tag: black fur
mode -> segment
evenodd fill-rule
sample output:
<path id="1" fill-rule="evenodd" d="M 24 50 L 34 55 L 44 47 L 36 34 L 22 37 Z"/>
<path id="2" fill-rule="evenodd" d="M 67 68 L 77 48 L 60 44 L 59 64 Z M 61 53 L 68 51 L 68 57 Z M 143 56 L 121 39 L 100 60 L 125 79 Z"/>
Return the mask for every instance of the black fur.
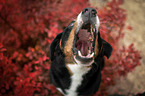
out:
<path id="1" fill-rule="evenodd" d="M 69 88 L 70 83 L 71 79 L 70 81 L 70 75 L 65 65 L 65 61 L 64 58 L 65 56 L 62 52 L 59 45 L 60 42 L 59 42 L 61 38 L 62 34 L 61 32 L 60 34 L 58 34 L 51 44 L 50 47 L 50 57 L 52 62 L 49 74 L 50 74 L 50 78 L 51 82 L 56 86 L 54 87 L 58 87 L 62 89 L 63 90 L 64 94 L 65 92 L 63 89 L 65 89 Z"/>
<path id="2" fill-rule="evenodd" d="M 65 65 L 65 55 L 61 49 L 60 46 L 60 40 L 62 40 L 62 42 L 61 44 L 63 49 L 65 45 L 65 43 L 68 39 L 70 33 L 73 27 L 73 25 L 74 21 L 69 24 L 69 25 L 62 33 L 58 34 L 51 44 L 50 47 L 50 58 L 52 62 L 50 70 L 50 79 L 53 84 L 57 87 L 61 88 L 64 93 L 66 93 L 65 90 L 66 89 L 68 89 L 71 83 L 71 80 L 70 75 Z M 99 49 L 99 53 L 98 55 L 95 59 L 91 69 L 88 73 L 83 76 L 83 80 L 81 85 L 78 87 L 77 91 L 79 96 L 89 96 L 95 94 L 99 87 L 101 80 L 101 71 L 104 65 L 104 57 L 105 55 L 108 59 L 109 58 L 112 52 L 112 48 L 111 45 L 104 40 L 100 37 L 100 33 L 98 33 L 98 39 Z"/>

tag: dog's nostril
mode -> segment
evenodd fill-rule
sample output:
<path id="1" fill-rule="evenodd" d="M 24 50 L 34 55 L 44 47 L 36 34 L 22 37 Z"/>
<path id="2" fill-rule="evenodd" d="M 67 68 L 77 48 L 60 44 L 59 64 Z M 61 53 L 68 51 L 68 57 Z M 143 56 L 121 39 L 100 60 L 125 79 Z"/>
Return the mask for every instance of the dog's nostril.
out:
<path id="1" fill-rule="evenodd" d="M 88 11 L 88 9 L 85 9 L 85 13 L 89 12 Z"/>
<path id="2" fill-rule="evenodd" d="M 93 14 L 95 16 L 97 12 L 95 11 L 97 10 L 92 10 L 91 14 L 92 12 L 92 16 Z"/>
<path id="3" fill-rule="evenodd" d="M 83 14 L 88 12 L 88 8 L 85 8 L 82 13 L 83 13 Z"/>

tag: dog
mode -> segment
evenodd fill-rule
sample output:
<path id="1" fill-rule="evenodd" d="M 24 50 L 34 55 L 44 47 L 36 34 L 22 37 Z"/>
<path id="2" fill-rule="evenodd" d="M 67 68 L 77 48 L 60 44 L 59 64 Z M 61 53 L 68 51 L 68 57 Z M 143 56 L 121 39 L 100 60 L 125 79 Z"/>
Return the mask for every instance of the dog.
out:
<path id="1" fill-rule="evenodd" d="M 108 59 L 111 55 L 113 50 L 111 45 L 103 39 L 100 37 L 99 26 L 100 25 L 99 18 L 97 15 L 97 11 L 95 9 L 91 8 L 84 8 L 77 17 L 76 20 L 72 21 L 64 30 L 63 32 L 58 34 L 52 42 L 50 46 L 50 56 L 51 62 L 50 73 L 50 80 L 51 82 L 63 95 L 68 96 L 90 96 L 96 93 L 100 85 L 101 79 L 101 71 L 104 65 L 104 57 L 105 55 Z"/>

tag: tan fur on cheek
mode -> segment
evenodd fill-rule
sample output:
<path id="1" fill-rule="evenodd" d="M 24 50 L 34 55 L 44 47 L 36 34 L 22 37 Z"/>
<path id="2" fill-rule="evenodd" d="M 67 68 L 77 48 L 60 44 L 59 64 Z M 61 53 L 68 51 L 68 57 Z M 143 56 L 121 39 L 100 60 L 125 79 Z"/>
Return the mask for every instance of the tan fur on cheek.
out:
<path id="1" fill-rule="evenodd" d="M 74 25 L 74 26 L 71 32 L 70 33 L 69 37 L 65 45 L 64 49 L 64 53 L 66 57 L 70 58 L 72 54 L 73 41 L 74 41 L 75 34 L 77 23 L 76 21 Z"/>
<path id="2" fill-rule="evenodd" d="M 98 47 L 99 49 L 98 40 L 98 35 L 96 36 L 95 47 L 95 51 L 94 49 L 95 53 L 95 57 L 98 55 L 99 51 Z"/>
<path id="3" fill-rule="evenodd" d="M 71 32 L 70 33 L 69 37 L 65 45 L 64 50 L 65 57 L 65 61 L 66 67 L 67 65 L 68 64 L 74 64 L 74 60 L 72 51 L 74 38 L 75 36 L 75 34 L 77 23 L 75 22 L 74 26 Z M 71 75 L 73 75 L 70 69 L 68 67 L 67 68 L 70 74 Z"/>
<path id="4" fill-rule="evenodd" d="M 70 55 L 69 56 L 71 55 L 71 51 L 73 44 L 74 37 L 75 31 L 73 28 L 70 34 L 68 39 L 64 48 L 64 52 L 66 56 Z"/>

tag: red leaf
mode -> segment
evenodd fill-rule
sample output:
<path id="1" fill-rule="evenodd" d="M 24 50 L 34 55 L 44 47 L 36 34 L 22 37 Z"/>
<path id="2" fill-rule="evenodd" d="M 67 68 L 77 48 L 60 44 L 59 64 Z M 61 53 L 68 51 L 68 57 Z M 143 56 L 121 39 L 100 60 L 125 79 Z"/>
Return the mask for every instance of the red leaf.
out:
<path id="1" fill-rule="evenodd" d="M 132 27 L 131 26 L 127 26 L 127 29 L 132 30 Z"/>

